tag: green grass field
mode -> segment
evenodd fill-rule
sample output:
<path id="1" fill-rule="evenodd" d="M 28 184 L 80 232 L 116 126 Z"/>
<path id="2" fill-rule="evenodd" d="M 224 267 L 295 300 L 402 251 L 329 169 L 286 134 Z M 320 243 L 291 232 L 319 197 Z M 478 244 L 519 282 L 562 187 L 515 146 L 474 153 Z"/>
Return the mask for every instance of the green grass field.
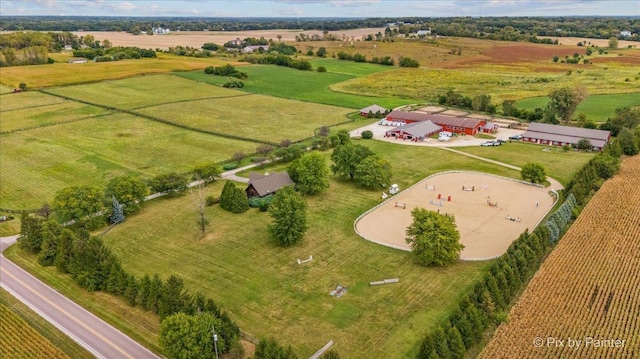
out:
<path id="1" fill-rule="evenodd" d="M 48 90 L 52 93 L 105 106 L 127 110 L 175 102 L 227 97 L 245 95 L 245 93 L 187 80 L 176 76 L 166 75 L 153 75 L 149 76 L 141 76 L 125 79 L 82 85 L 56 88 Z"/>
<path id="2" fill-rule="evenodd" d="M 616 108 L 632 107 L 636 107 L 640 106 L 640 92 L 635 93 L 596 95 L 590 95 L 578 106 L 574 114 L 574 117 L 583 112 L 588 119 L 598 122 L 603 121 L 612 116 Z M 515 102 L 517 107 L 523 109 L 532 110 L 537 107 L 545 108 L 549 100 L 547 96 L 542 97 L 532 97 Z"/>
<path id="3" fill-rule="evenodd" d="M 216 162 L 228 159 L 236 152 L 253 153 L 256 147 L 255 143 L 233 140 L 190 131 L 125 114 L 114 114 L 72 123 L 46 127 L 2 135 L 2 150 L 0 154 L 0 177 L 2 184 L 0 188 L 0 207 L 16 209 L 39 208 L 45 201 L 51 201 L 58 190 L 69 185 L 104 185 L 111 177 L 132 173 L 147 178 L 157 174 L 171 171 L 188 172 L 195 164 Z"/>
<path id="4" fill-rule="evenodd" d="M 566 185 L 576 171 L 583 167 L 595 154 L 593 153 L 569 151 L 565 152 L 559 147 L 552 147 L 553 151 L 547 152 L 542 151 L 546 146 L 516 142 L 512 142 L 498 147 L 484 147 L 480 146 L 468 147 L 456 147 L 456 149 L 465 152 L 494 160 L 503 162 L 520 167 L 530 162 L 540 163 L 545 167 L 547 175 L 557 180 Z"/>
<path id="5" fill-rule="evenodd" d="M 40 342 L 48 341 L 69 357 L 75 359 L 90 359 L 95 357 L 71 339 L 14 297 L 3 289 L 0 289 L 0 307 L 8 308 L 10 312 L 7 314 L 17 316 L 23 320 L 28 326 L 36 331 L 42 337 L 38 338 L 33 336 L 29 338 L 24 337 L 24 333 L 19 333 L 23 335 L 20 341 L 12 343 L 4 343 L 3 345 L 25 346 L 24 351 L 25 353 L 29 351 L 29 347 L 33 347 L 37 344 L 25 339 L 36 339 Z M 3 332 L 2 337 L 16 337 L 10 333 Z M 10 321 L 8 317 L 2 315 L 2 321 Z M 42 355 L 52 354 L 50 353 L 38 353 Z"/>
<path id="6" fill-rule="evenodd" d="M 270 220 L 267 214 L 254 210 L 238 215 L 219 210 L 218 206 L 206 209 L 211 222 L 206 238 L 201 238 L 194 223 L 195 208 L 189 195 L 174 199 L 164 199 L 149 203 L 143 212 L 110 231 L 105 239 L 127 268 L 137 275 L 159 272 L 164 276 L 174 273 L 183 277 L 191 291 L 204 291 L 227 309 L 244 330 L 258 337 L 273 335 L 279 340 L 294 345 L 302 357 L 308 356 L 332 338 L 341 354 L 347 357 L 372 357 L 401 358 L 414 355 L 421 336 L 454 306 L 458 297 L 469 288 L 489 263 L 461 263 L 445 268 L 422 268 L 412 264 L 409 254 L 369 243 L 356 236 L 352 229 L 353 219 L 380 201 L 380 193 L 358 189 L 348 181 L 332 180 L 329 192 L 316 197 L 308 197 L 310 227 L 303 244 L 289 248 L 281 248 L 268 241 L 265 227 Z M 394 164 L 394 181 L 405 187 L 430 174 L 451 168 L 474 170 L 509 176 L 518 176 L 516 171 L 435 149 L 406 146 L 370 141 L 365 144 Z M 369 288 L 368 281 L 398 276 L 402 282 L 397 286 Z M 336 300 L 327 293 L 340 283 L 350 289 L 345 297 Z M 218 182 L 206 189 L 207 194 L 218 196 L 224 183 Z M 311 253 L 315 262 L 301 268 L 294 259 L 307 257 Z"/>
<path id="7" fill-rule="evenodd" d="M 197 128 L 225 133 L 246 138 L 257 139 L 278 143 L 285 138 L 295 141 L 314 136 L 314 130 L 326 125 L 333 125 L 348 121 L 347 115 L 351 110 L 341 107 L 277 98 L 268 96 L 247 94 L 246 96 L 216 99 L 197 100 L 145 108 L 136 111 L 143 114 L 159 117 L 171 121 Z"/>
<path id="8" fill-rule="evenodd" d="M 291 99 L 345 107 L 353 109 L 359 109 L 375 103 L 381 106 L 391 108 L 416 101 L 406 99 L 389 97 L 363 96 L 359 94 L 349 94 L 332 91 L 329 87 L 334 84 L 355 78 L 352 74 L 334 73 L 330 72 L 320 73 L 313 71 L 302 71 L 285 67 L 262 65 L 237 67 L 239 70 L 248 74 L 248 79 L 243 81 L 245 85 L 241 90 L 247 92 Z M 201 71 L 178 73 L 179 76 L 218 85 L 222 85 L 227 81 L 227 77 L 208 75 Z M 343 65 L 346 72 L 354 73 L 353 64 L 336 62 L 336 64 Z M 340 71 L 339 66 L 335 71 Z"/>
<path id="9" fill-rule="evenodd" d="M 50 105 L 45 105 L 7 111 L 2 111 L 0 118 L 0 132 L 2 133 L 21 130 L 55 124 L 70 122 L 82 119 L 90 118 L 99 115 L 104 114 L 108 111 L 102 108 L 71 101 L 66 101 Z"/>
<path id="10" fill-rule="evenodd" d="M 4 117 L 5 113 L 10 111 L 27 109 L 30 108 L 38 108 L 50 105 L 64 103 L 64 99 L 38 92 L 32 91 L 26 92 L 3 95 L 0 104 L 0 114 Z"/>
<path id="11" fill-rule="evenodd" d="M 340 60 L 333 58 L 315 58 L 308 61 L 312 64 L 313 70 L 320 66 L 324 66 L 329 73 L 342 74 L 358 77 L 365 77 L 374 73 L 393 70 L 395 68 L 391 66 L 386 66 L 368 63 L 356 63 L 358 62 Z"/>
<path id="12" fill-rule="evenodd" d="M 11 93 L 14 89 L 14 88 L 0 84 L 0 94 L 6 94 Z"/>

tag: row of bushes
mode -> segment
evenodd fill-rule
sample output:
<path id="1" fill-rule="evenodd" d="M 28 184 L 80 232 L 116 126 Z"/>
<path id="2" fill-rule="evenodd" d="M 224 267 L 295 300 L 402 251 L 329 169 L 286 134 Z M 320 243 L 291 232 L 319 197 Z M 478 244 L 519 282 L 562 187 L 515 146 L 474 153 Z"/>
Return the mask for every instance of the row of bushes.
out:
<path id="1" fill-rule="evenodd" d="M 312 68 L 311 64 L 309 61 L 301 59 L 295 59 L 289 56 L 280 54 L 273 54 L 269 53 L 264 55 L 247 55 L 239 60 L 247 62 L 254 64 L 271 64 L 279 66 L 284 66 L 293 68 L 301 70 L 311 70 Z"/>
<path id="2" fill-rule="evenodd" d="M 136 47 L 112 47 L 108 49 L 100 48 L 89 48 L 74 50 L 73 52 L 73 56 L 86 58 L 91 60 L 95 59 L 99 62 L 98 57 L 104 60 L 101 61 L 110 61 L 105 59 L 110 58 L 114 61 L 125 59 L 156 58 L 156 52 L 151 49 L 143 49 Z"/>
<path id="3" fill-rule="evenodd" d="M 38 263 L 44 266 L 55 266 L 59 272 L 70 275 L 72 279 L 82 287 L 90 291 L 103 291 L 121 297 L 131 306 L 138 306 L 159 315 L 160 320 L 179 312 L 193 315 L 199 312 L 209 312 L 221 320 L 223 326 L 217 330 L 226 343 L 238 343 L 240 332 L 238 327 L 225 312 L 222 312 L 213 300 L 199 293 L 193 295 L 184 289 L 183 280 L 173 274 L 163 281 L 157 273 L 152 277 L 146 275 L 140 279 L 125 271 L 117 258 L 99 237 L 90 236 L 89 232 L 81 228 L 74 231 L 55 222 L 23 214 L 22 221 L 21 235 L 18 240 L 18 247 L 38 255 Z M 233 346 L 228 345 L 227 350 Z"/>
<path id="4" fill-rule="evenodd" d="M 439 325 L 430 333 L 426 335 L 421 344 L 418 358 L 463 358 L 468 349 L 482 340 L 485 330 L 494 326 L 507 319 L 509 308 L 516 295 L 538 269 L 544 257 L 566 230 L 570 221 L 578 215 L 581 207 L 587 203 L 593 193 L 599 188 L 603 181 L 617 172 L 620 153 L 613 149 L 608 148 L 595 157 L 574 175 L 564 191 L 566 200 L 548 219 L 545 225 L 539 226 L 532 232 L 524 232 L 511 245 L 505 254 L 496 261 L 480 281 L 475 285 L 470 293 L 459 301 L 458 306 L 443 323 Z M 602 167 L 607 167 L 606 172 Z"/>

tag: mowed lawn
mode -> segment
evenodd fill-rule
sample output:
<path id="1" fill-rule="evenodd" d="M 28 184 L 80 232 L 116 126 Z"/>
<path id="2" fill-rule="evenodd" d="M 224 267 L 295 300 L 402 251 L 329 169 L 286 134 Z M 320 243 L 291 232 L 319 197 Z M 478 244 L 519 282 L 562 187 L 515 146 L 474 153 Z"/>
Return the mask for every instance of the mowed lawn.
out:
<path id="1" fill-rule="evenodd" d="M 34 91 L 8 94 L 3 95 L 0 99 L 0 113 L 4 118 L 4 114 L 9 111 L 20 110 L 30 108 L 37 108 L 50 105 L 63 103 L 65 100 L 61 98 Z"/>
<path id="2" fill-rule="evenodd" d="M 612 116 L 617 108 L 632 107 L 640 107 L 640 92 L 634 92 L 636 93 L 617 94 L 589 95 L 577 108 L 574 114 L 576 116 L 581 113 L 585 114 L 587 119 L 599 122 L 603 121 Z M 532 110 L 537 107 L 544 109 L 549 101 L 548 95 L 543 97 L 534 97 L 521 100 L 516 102 L 517 107 L 523 109 Z"/>
<path id="3" fill-rule="evenodd" d="M 21 130 L 55 124 L 75 121 L 108 113 L 106 109 L 73 101 L 65 101 L 61 103 L 31 107 L 0 112 L 0 132 L 3 133 Z"/>
<path id="4" fill-rule="evenodd" d="M 480 262 L 460 263 L 444 268 L 423 268 L 413 264 L 409 253 L 386 248 L 363 240 L 353 232 L 353 222 L 358 215 L 380 202 L 380 192 L 358 189 L 352 182 L 333 179 L 328 193 L 307 198 L 310 227 L 302 244 L 283 249 L 270 241 L 266 231 L 270 216 L 253 208 L 242 214 L 233 214 L 222 210 L 217 206 L 207 208 L 207 215 L 211 222 L 204 238 L 200 237 L 195 221 L 197 213 L 190 195 L 148 203 L 145 209 L 108 233 L 104 239 L 121 259 L 125 268 L 138 275 L 158 273 L 165 277 L 172 273 L 184 278 L 188 289 L 193 292 L 202 291 L 213 298 L 237 320 L 242 329 L 257 337 L 273 336 L 284 343 L 292 343 L 301 357 L 307 357 L 332 339 L 342 356 L 349 358 L 402 358 L 415 356 L 421 338 L 456 305 L 458 298 L 472 286 L 489 264 Z M 477 170 L 509 176 L 518 176 L 516 171 L 433 148 L 405 146 L 372 141 L 366 144 L 392 162 L 396 180 L 403 187 L 434 173 L 449 169 Z M 369 281 L 396 277 L 400 279 L 400 284 L 370 288 Z M 348 293 L 339 300 L 328 295 L 338 284 L 348 287 Z M 206 188 L 206 195 L 218 196 L 224 183 L 220 181 Z M 295 260 L 313 255 L 314 261 L 300 267 Z"/>
<path id="5" fill-rule="evenodd" d="M 375 103 L 381 106 L 391 108 L 414 102 L 404 96 L 389 97 L 364 96 L 357 93 L 346 93 L 336 92 L 330 89 L 331 85 L 355 78 L 354 74 L 363 75 L 371 71 L 371 67 L 366 64 L 363 65 L 365 70 L 356 71 L 354 65 L 345 62 L 343 70 L 338 65 L 344 65 L 336 61 L 333 69 L 336 73 L 330 72 L 332 69 L 327 68 L 328 72 L 321 73 L 314 71 L 303 71 L 285 67 L 270 65 L 254 65 L 237 67 L 238 71 L 247 72 L 248 79 L 243 81 L 245 86 L 241 90 L 247 92 L 291 99 L 332 105 L 354 109 L 359 109 Z M 177 73 L 177 75 L 195 80 L 218 85 L 222 85 L 227 81 L 227 77 L 208 75 L 201 71 Z M 382 70 L 390 70 L 394 69 L 377 65 Z"/>
<path id="6" fill-rule="evenodd" d="M 144 107 L 176 102 L 244 95 L 246 93 L 187 80 L 176 76 L 166 75 L 153 75 L 149 76 L 140 76 L 124 79 L 83 85 L 62 87 L 46 90 L 51 93 L 114 108 L 129 110 Z"/>
<path id="7" fill-rule="evenodd" d="M 258 139 L 278 143 L 285 139 L 296 141 L 314 136 L 314 130 L 324 126 L 328 126 L 350 121 L 347 116 L 352 110 L 346 108 L 285 99 L 275 97 L 251 94 L 245 96 L 214 99 L 197 100 L 163 105 L 136 110 L 139 113 L 162 118 L 173 122 L 197 128 L 253 139 Z"/>
<path id="8" fill-rule="evenodd" d="M 2 150 L 0 154 L 0 207 L 16 209 L 37 208 L 45 202 L 52 200 L 56 192 L 64 187 L 74 185 L 104 185 L 111 177 L 133 173 L 148 179 L 156 174 L 173 171 L 187 172 L 196 164 L 222 161 L 230 158 L 236 152 L 253 153 L 256 147 L 255 143 L 240 141 L 194 132 L 125 114 L 114 114 L 61 125 L 51 126 L 2 135 Z"/>
<path id="9" fill-rule="evenodd" d="M 566 185 L 576 171 L 583 167 L 596 153 L 581 152 L 571 151 L 565 152 L 559 147 L 551 146 L 552 151 L 546 152 L 542 151 L 546 146 L 518 142 L 514 142 L 495 147 L 484 147 L 480 146 L 468 147 L 457 147 L 455 149 L 475 155 L 521 167 L 528 163 L 539 163 L 545 167 L 547 175 L 557 180 Z"/>

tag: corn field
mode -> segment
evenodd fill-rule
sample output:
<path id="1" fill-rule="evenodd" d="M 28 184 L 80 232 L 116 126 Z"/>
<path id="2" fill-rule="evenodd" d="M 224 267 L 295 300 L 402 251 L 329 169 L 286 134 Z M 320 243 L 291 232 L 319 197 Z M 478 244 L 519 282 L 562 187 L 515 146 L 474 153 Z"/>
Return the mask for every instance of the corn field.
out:
<path id="1" fill-rule="evenodd" d="M 42 336 L 20 317 L 14 313 L 6 306 L 0 304 L 0 358 L 23 359 L 38 359 L 42 358 L 53 359 L 68 359 L 69 357 L 52 344 L 52 343 Z"/>
<path id="2" fill-rule="evenodd" d="M 510 313 L 508 321 L 498 328 L 493 338 L 482 353 L 479 358 L 640 358 L 640 191 L 638 179 L 640 175 L 640 155 L 624 160 L 620 173 L 605 183 L 584 209 L 576 221 L 538 271 L 521 297 Z"/>

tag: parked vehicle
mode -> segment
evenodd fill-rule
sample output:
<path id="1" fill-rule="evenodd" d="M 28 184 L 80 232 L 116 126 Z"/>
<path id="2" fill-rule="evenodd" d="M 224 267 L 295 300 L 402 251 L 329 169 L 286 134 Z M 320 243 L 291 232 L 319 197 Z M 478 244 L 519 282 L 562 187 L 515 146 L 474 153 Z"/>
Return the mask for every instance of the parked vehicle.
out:
<path id="1" fill-rule="evenodd" d="M 507 143 L 507 141 L 502 139 L 497 139 L 496 142 L 500 144 L 500 145 L 506 143 Z"/>
<path id="2" fill-rule="evenodd" d="M 499 146 L 502 144 L 496 141 L 487 141 L 482 143 L 481 142 L 481 146 Z"/>
<path id="3" fill-rule="evenodd" d="M 522 135 L 516 134 L 517 135 L 510 136 L 509 139 L 512 140 L 520 140 L 522 139 Z"/>

